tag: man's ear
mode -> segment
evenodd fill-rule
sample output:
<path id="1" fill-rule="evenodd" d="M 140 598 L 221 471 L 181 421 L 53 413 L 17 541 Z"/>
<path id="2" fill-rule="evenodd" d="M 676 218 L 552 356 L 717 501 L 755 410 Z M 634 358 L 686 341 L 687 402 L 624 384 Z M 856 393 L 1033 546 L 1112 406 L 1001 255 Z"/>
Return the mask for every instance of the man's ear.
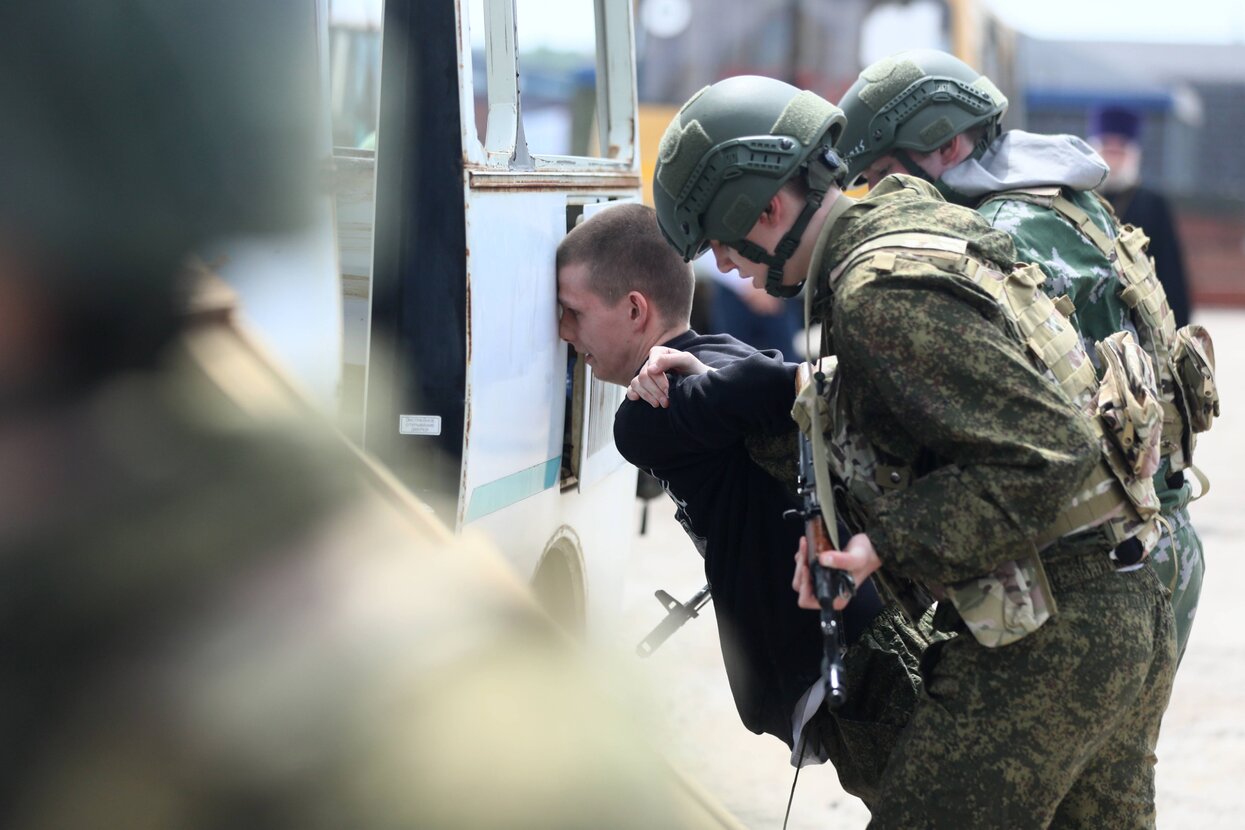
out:
<path id="1" fill-rule="evenodd" d="M 634 326 L 643 327 L 647 322 L 652 312 L 652 307 L 647 297 L 640 292 L 632 290 L 628 293 L 625 299 L 628 306 L 628 319 Z"/>
<path id="2" fill-rule="evenodd" d="M 949 167 L 954 165 L 971 154 L 972 146 L 967 146 L 971 141 L 966 133 L 959 133 L 939 148 L 937 152 L 940 163 Z"/>
<path id="3" fill-rule="evenodd" d="M 758 219 L 758 223 L 773 225 L 780 221 L 783 215 L 786 207 L 780 197 L 782 191 L 781 190 L 773 196 L 766 208 Z"/>

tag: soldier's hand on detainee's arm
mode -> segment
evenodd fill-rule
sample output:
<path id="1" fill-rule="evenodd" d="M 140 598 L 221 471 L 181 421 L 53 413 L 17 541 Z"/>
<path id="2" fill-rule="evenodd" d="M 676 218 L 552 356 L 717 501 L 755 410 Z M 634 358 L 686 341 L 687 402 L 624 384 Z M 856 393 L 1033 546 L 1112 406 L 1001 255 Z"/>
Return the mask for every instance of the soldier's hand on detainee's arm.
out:
<path id="1" fill-rule="evenodd" d="M 665 373 L 672 371 L 690 375 L 707 373 L 712 370 L 692 354 L 662 346 L 656 346 L 651 349 L 646 364 L 631 382 L 626 393 L 629 400 L 643 400 L 654 407 L 669 408 L 669 381 Z"/>
<path id="2" fill-rule="evenodd" d="M 862 585 L 869 576 L 880 567 L 881 562 L 868 536 L 864 534 L 855 534 L 847 543 L 842 551 L 827 550 L 819 552 L 819 560 L 822 566 L 847 571 L 853 578 L 857 586 Z M 795 557 L 795 570 L 792 586 L 797 593 L 799 607 L 817 611 L 820 607 L 814 591 L 808 560 L 806 537 L 801 537 Z M 834 601 L 834 610 L 843 610 L 851 598 L 841 597 Z"/>

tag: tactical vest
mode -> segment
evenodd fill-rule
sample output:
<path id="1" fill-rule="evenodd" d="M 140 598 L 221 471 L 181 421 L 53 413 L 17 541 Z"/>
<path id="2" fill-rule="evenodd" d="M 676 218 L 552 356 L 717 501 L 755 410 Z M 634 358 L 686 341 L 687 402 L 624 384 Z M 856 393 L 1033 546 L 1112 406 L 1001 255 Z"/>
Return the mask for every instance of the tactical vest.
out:
<path id="1" fill-rule="evenodd" d="M 1120 332 L 1098 347 L 1106 370 L 1100 383 L 1068 316 L 1039 288 L 1046 277 L 1036 265 L 1020 265 L 1008 274 L 967 255 L 967 240 L 922 233 L 897 233 L 880 236 L 854 249 L 829 275 L 830 288 L 849 267 L 867 266 L 874 275 L 888 274 L 903 257 L 933 265 L 943 271 L 958 274 L 995 298 L 1016 340 L 1025 347 L 1033 363 L 1083 413 L 1099 439 L 1101 460 L 1056 520 L 1032 542 L 1038 552 L 1062 538 L 1097 528 L 1116 552 L 1128 551 L 1119 564 L 1138 563 L 1157 542 L 1159 502 L 1151 479 L 1159 464 L 1162 410 L 1149 358 L 1127 333 Z M 911 586 L 891 574 L 881 574 L 880 587 L 912 614 L 922 586 L 933 598 L 950 600 L 978 641 L 991 648 L 1014 642 L 1040 627 L 1056 609 L 1041 559 L 1035 555 L 1003 563 L 990 573 L 952 585 Z M 903 461 L 889 457 L 851 424 L 837 373 L 823 360 L 822 373 L 829 378 L 818 414 L 793 412 L 801 426 L 819 421 L 828 447 L 827 460 L 848 524 L 863 530 L 867 504 L 876 497 L 909 485 L 914 471 Z"/>
<path id="2" fill-rule="evenodd" d="M 1169 459 L 1172 472 L 1191 467 L 1197 434 L 1208 429 L 1219 412 L 1219 396 L 1216 388 L 1213 344 L 1204 326 L 1191 325 L 1176 329 L 1173 315 L 1147 249 L 1149 240 L 1142 229 L 1129 225 L 1121 226 L 1114 238 L 1104 232 L 1085 211 L 1065 196 L 1061 187 L 1051 186 L 1011 190 L 994 195 L 990 200 L 1003 199 L 1023 201 L 1053 210 L 1080 231 L 1110 263 L 1118 279 L 1119 295 L 1131 313 L 1140 344 L 1148 353 L 1154 365 L 1164 414 L 1161 453 Z M 1094 195 L 1114 221 L 1114 213 L 1107 202 Z"/>

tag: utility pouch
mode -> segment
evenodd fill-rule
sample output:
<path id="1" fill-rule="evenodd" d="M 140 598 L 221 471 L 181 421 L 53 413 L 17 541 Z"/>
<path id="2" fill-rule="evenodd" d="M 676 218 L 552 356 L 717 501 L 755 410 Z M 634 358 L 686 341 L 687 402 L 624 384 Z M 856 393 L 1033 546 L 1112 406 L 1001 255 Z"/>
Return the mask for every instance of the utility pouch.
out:
<path id="1" fill-rule="evenodd" d="M 1143 520 L 1147 520 L 1158 512 L 1160 505 L 1152 479 L 1161 461 L 1163 413 L 1151 360 L 1128 332 L 1118 332 L 1095 345 L 1104 371 L 1096 398 L 1097 414 L 1104 432 L 1103 453 L 1109 467 Z"/>
<path id="2" fill-rule="evenodd" d="M 1206 432 L 1220 413 L 1220 402 L 1215 377 L 1215 364 L 1213 343 L 1209 334 L 1202 325 L 1189 325 L 1177 330 L 1173 356 L 1173 362 L 1183 410 L 1192 433 Z"/>
<path id="3" fill-rule="evenodd" d="M 1162 408 L 1158 398 L 1157 384 L 1150 358 L 1133 339 L 1130 333 L 1121 331 L 1098 343 L 1095 347 L 1103 366 L 1103 376 L 1097 396 L 1097 410 L 1106 432 L 1123 458 L 1127 469 L 1133 476 L 1148 478 L 1156 472 L 1159 466 L 1162 425 Z"/>
<path id="4" fill-rule="evenodd" d="M 1017 641 L 1034 632 L 1056 613 L 1055 601 L 1044 566 L 1036 554 L 1003 563 L 987 574 L 950 585 L 941 586 L 941 591 L 953 604 L 968 629 L 979 643 L 988 648 L 997 648 Z"/>

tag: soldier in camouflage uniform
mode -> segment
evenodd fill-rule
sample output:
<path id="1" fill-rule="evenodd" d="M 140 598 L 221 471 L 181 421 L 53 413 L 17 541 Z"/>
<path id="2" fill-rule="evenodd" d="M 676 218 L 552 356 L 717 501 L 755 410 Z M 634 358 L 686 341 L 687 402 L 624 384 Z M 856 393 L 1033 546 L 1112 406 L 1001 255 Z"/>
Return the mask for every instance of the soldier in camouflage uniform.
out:
<path id="1" fill-rule="evenodd" d="M 894 487 L 855 503 L 861 531 L 840 551 L 819 552 L 821 564 L 850 570 L 859 581 L 876 572 L 932 589 L 988 583 L 1008 562 L 1036 561 L 1038 540 L 1066 509 L 1100 456 L 1092 422 L 1036 368 L 994 297 L 964 275 L 970 261 L 1009 270 L 1017 259 L 1012 241 L 971 210 L 945 203 L 931 186 L 910 177 L 893 177 L 860 202 L 843 195 L 836 181 L 843 164 L 831 149 L 842 128 L 842 113 L 818 97 L 769 78 L 730 78 L 701 91 L 682 108 L 663 137 L 654 183 L 655 204 L 665 236 L 687 259 L 711 246 L 723 270 L 733 268 L 783 294 L 807 282 L 816 319 L 823 324 L 823 351 L 836 356 L 841 396 L 853 426 L 878 452 L 894 461 Z M 884 771 L 871 827 L 1145 827 L 1154 825 L 1153 753 L 1176 666 L 1173 622 L 1164 590 L 1149 568 L 1120 569 L 1103 534 L 1092 530 L 1060 537 L 1040 552 L 1055 613 L 1006 644 L 969 634 L 955 602 L 939 602 L 938 622 L 960 635 L 930 647 L 922 664 L 927 690 Z M 865 242 L 896 233 L 909 235 L 907 255 L 863 256 Z M 796 574 L 803 604 L 814 604 L 803 569 Z"/>
<path id="2" fill-rule="evenodd" d="M 315 86 L 311 31 L 288 16 L 308 4 L 173 0 L 47 0 L 0 5 L 0 435 L 0 826 L 25 830 L 96 828 L 624 828 L 733 826 L 700 797 L 688 797 L 596 683 L 499 559 L 456 541 L 386 475 L 341 442 L 228 320 L 227 303 L 199 295 L 191 315 L 183 265 L 187 252 L 221 235 L 295 230 L 317 168 L 311 147 L 315 120 L 299 91 Z"/>
<path id="3" fill-rule="evenodd" d="M 1109 206 L 1092 191 L 1109 173 L 1105 162 L 1081 139 L 1067 135 L 1039 135 L 1013 129 L 999 135 L 999 124 L 1008 102 L 990 80 L 951 55 L 931 50 L 916 50 L 895 55 L 868 66 L 840 102 L 849 122 L 839 144 L 852 181 L 862 180 L 872 187 L 890 172 L 905 172 L 932 182 L 948 201 L 977 208 L 993 227 L 1011 233 L 1019 260 L 1038 264 L 1047 277 L 1041 288 L 1053 298 L 1068 297 L 1075 311 L 1070 317 L 1084 339 L 1087 353 L 1095 360 L 1094 344 L 1119 331 L 1129 331 L 1145 345 L 1151 336 L 1123 296 L 1125 287 L 1111 246 L 1122 231 Z M 1180 655 L 1184 654 L 1201 590 L 1204 568 L 1202 545 L 1186 509 L 1193 491 L 1168 449 L 1154 481 L 1169 528 L 1150 555 L 1150 565 L 1171 593 Z M 1170 313 L 1160 285 L 1155 285 L 1158 317 Z M 935 97 L 938 90 L 954 90 L 953 94 Z"/>

